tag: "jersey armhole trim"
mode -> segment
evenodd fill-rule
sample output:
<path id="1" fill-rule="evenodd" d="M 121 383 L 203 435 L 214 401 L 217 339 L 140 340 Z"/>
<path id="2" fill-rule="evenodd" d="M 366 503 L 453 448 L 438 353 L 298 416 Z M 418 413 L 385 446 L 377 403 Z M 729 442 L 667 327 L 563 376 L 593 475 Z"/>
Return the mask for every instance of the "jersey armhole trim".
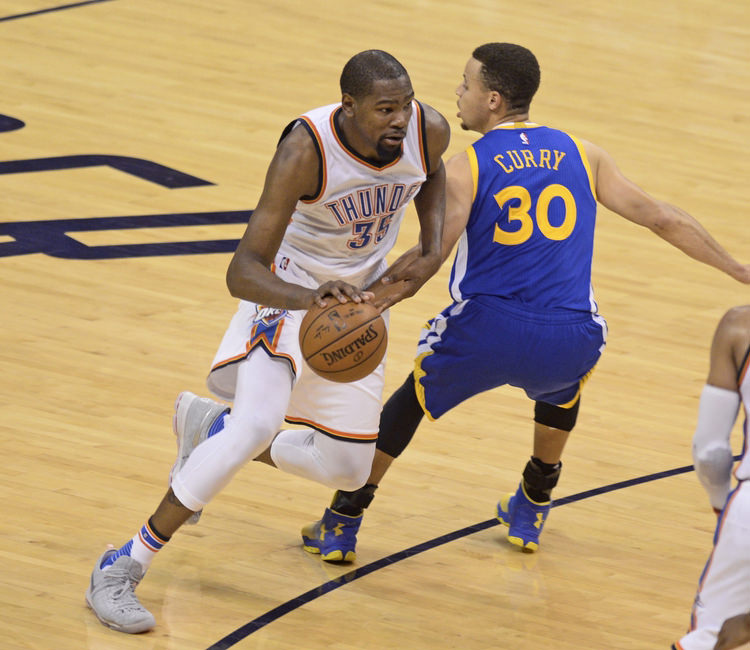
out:
<path id="1" fill-rule="evenodd" d="M 583 164 L 586 170 L 587 175 L 591 192 L 595 200 L 599 200 L 597 198 L 594 180 L 589 160 L 582 142 L 576 137 L 568 134 L 572 141 L 573 141 L 577 148 Z"/>
<path id="2" fill-rule="evenodd" d="M 318 200 L 324 193 L 327 182 L 327 169 L 325 155 L 322 140 L 317 130 L 312 122 L 307 117 L 303 116 L 299 118 L 298 123 L 305 127 L 312 139 L 319 159 L 318 180 L 316 191 L 313 195 L 304 196 L 299 199 L 304 203 L 312 203 Z"/>
<path id="3" fill-rule="evenodd" d="M 420 132 L 419 139 L 420 153 L 423 170 L 428 177 L 431 172 L 429 154 L 426 121 L 424 110 L 420 102 L 416 100 L 414 100 Z"/>
<path id="4" fill-rule="evenodd" d="M 738 373 L 738 377 L 737 382 L 739 388 L 750 370 L 750 345 L 745 354 L 743 361 L 740 365 L 740 369 Z"/>
<path id="5" fill-rule="evenodd" d="M 479 172 L 477 156 L 472 144 L 466 150 L 471 172 L 473 185 L 472 194 L 472 205 L 476 198 L 478 187 L 478 176 Z"/>

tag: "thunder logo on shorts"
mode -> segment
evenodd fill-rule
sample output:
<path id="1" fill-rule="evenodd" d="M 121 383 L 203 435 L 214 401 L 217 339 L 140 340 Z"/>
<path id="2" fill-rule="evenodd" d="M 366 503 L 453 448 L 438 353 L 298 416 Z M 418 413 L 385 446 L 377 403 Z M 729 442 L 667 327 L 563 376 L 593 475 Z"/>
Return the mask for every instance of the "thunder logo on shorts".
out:
<path id="1" fill-rule="evenodd" d="M 248 351 L 261 344 L 269 353 L 275 353 L 278 342 L 283 326 L 287 310 L 269 307 L 265 307 L 259 305 L 257 309 L 257 314 L 254 320 L 248 343 Z"/>

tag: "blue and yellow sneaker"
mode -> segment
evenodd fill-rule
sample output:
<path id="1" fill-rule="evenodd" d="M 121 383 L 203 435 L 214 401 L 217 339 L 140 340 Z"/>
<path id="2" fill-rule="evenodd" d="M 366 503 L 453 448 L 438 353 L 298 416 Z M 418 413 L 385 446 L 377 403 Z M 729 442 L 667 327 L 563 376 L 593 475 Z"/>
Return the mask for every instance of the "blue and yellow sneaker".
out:
<path id="1" fill-rule="evenodd" d="M 324 561 L 331 562 L 353 562 L 356 558 L 355 548 L 356 544 L 356 535 L 362 521 L 362 515 L 354 517 L 341 514 L 327 507 L 322 519 L 302 529 L 303 548 L 310 553 L 319 554 Z"/>
<path id="2" fill-rule="evenodd" d="M 509 528 L 507 537 L 510 542 L 528 552 L 535 552 L 539 546 L 539 538 L 551 506 L 551 500 L 544 503 L 537 503 L 528 498 L 521 483 L 515 494 L 506 494 L 497 505 L 497 517 L 500 522 Z"/>

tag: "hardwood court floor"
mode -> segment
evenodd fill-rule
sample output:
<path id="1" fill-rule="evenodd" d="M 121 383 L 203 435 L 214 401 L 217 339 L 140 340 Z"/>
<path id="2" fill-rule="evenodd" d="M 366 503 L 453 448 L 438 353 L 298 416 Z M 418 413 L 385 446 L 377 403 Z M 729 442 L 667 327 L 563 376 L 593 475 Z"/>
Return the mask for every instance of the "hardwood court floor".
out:
<path id="1" fill-rule="evenodd" d="M 199 526 L 181 531 L 152 567 L 138 594 L 158 618 L 155 631 L 134 638 L 105 629 L 85 607 L 83 596 L 93 563 L 107 543 L 122 544 L 141 526 L 163 494 L 174 453 L 171 420 L 173 400 L 181 389 L 205 393 L 204 376 L 235 304 L 223 285 L 229 253 L 258 197 L 281 128 L 302 111 L 337 100 L 340 68 L 354 52 L 373 47 L 389 50 L 408 67 L 418 98 L 446 114 L 454 130 L 449 154 L 460 151 L 476 137 L 457 128 L 454 92 L 471 49 L 487 41 L 513 41 L 529 46 L 541 60 L 542 85 L 531 114 L 535 121 L 566 129 L 611 151 L 626 174 L 654 195 L 686 208 L 741 261 L 750 261 L 747 199 L 750 71 L 750 5 L 696 0 L 614 3 L 534 0 L 521 5 L 483 0 L 395 2 L 109 0 L 64 7 L 53 0 L 0 0 L 1 115 L 0 154 L 0 269 L 2 302 L 0 363 L 2 533 L 0 537 L 0 647 L 17 649 L 185 649 L 214 647 L 339 649 L 665 649 L 686 627 L 697 579 L 710 549 L 714 517 L 692 471 L 596 494 L 598 488 L 691 465 L 690 445 L 713 329 L 727 307 L 749 301 L 749 289 L 677 252 L 655 236 L 600 209 L 594 268 L 595 290 L 610 331 L 607 349 L 585 391 L 578 426 L 570 441 L 557 497 L 587 495 L 554 509 L 537 555 L 517 553 L 493 524 L 393 563 L 405 549 L 492 519 L 496 499 L 514 488 L 530 451 L 531 404 L 513 388 L 477 396 L 434 424 L 425 424 L 381 487 L 361 531 L 356 568 L 328 566 L 300 550 L 299 527 L 321 515 L 330 491 L 263 466 L 249 465 L 207 509 Z M 416 296 L 393 309 L 387 393 L 409 372 L 420 325 L 446 304 L 448 265 Z M 416 220 L 411 212 L 394 255 L 415 241 Z M 344 575 L 340 587 L 303 602 L 294 599 Z M 269 623 L 217 643 L 256 619 Z M 360 575 L 373 561 L 383 568 Z"/>

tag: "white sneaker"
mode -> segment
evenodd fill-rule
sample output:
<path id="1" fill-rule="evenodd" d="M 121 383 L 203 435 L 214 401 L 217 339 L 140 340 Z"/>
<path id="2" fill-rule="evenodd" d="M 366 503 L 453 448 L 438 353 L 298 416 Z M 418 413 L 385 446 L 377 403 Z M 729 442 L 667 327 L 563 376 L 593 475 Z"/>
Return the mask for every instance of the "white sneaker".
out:
<path id="1" fill-rule="evenodd" d="M 173 428 L 177 441 L 178 449 L 177 458 L 170 473 L 169 481 L 170 487 L 173 478 L 182 467 L 194 449 L 207 438 L 208 432 L 211 426 L 220 415 L 230 410 L 227 406 L 208 398 L 202 398 L 190 392 L 186 391 L 179 394 L 175 403 L 175 410 L 173 418 Z M 202 510 L 196 512 L 187 520 L 187 524 L 197 524 L 200 518 Z"/>
<path id="2" fill-rule="evenodd" d="M 134 634 L 148 631 L 156 625 L 153 615 L 140 604 L 134 592 L 144 573 L 142 565 L 129 556 L 122 556 L 104 570 L 100 568 L 103 561 L 117 550 L 112 548 L 104 552 L 95 565 L 85 597 L 88 605 L 103 624 L 118 631 Z"/>

